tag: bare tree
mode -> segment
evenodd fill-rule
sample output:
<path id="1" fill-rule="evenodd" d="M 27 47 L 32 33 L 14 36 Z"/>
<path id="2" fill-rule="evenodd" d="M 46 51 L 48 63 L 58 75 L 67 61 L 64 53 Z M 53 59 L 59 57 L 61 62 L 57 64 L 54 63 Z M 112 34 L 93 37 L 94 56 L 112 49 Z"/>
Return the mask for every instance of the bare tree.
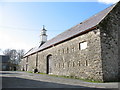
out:
<path id="1" fill-rule="evenodd" d="M 11 63 L 18 64 L 20 64 L 18 63 L 22 60 L 21 59 L 23 56 L 25 52 L 22 48 L 22 50 L 11 49 L 7 49 L 3 51 L 3 54 L 9 56 L 11 61 Z"/>
<path id="2" fill-rule="evenodd" d="M 25 50 L 23 49 L 19 50 L 17 50 L 17 54 L 18 62 L 19 63 L 23 57 L 25 53 Z"/>
<path id="3" fill-rule="evenodd" d="M 7 49 L 3 51 L 3 54 L 9 56 L 10 56 L 10 51 L 12 50 L 9 49 Z"/>

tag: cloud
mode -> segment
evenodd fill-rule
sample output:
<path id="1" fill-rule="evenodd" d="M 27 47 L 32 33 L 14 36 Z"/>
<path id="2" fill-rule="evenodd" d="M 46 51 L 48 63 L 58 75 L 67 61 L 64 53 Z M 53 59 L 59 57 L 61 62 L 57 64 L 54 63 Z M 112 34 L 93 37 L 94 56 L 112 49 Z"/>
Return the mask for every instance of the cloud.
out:
<path id="1" fill-rule="evenodd" d="M 120 0 L 97 0 L 98 2 L 108 4 L 113 4 L 118 2 Z"/>

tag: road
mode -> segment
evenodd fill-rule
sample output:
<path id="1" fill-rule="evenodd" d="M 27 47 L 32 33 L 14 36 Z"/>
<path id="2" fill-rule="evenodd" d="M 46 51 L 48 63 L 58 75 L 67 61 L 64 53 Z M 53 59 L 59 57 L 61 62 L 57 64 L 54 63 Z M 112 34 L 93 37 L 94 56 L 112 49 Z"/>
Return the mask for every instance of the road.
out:
<path id="1" fill-rule="evenodd" d="M 56 77 L 47 75 L 39 74 L 30 73 L 17 71 L 0 71 L 0 77 L 2 77 L 2 88 L 92 88 L 92 89 L 93 90 L 93 88 L 101 89 L 105 90 L 103 89 L 114 88 L 118 88 L 118 83 L 93 83 L 81 81 L 82 80 L 71 79 Z"/>

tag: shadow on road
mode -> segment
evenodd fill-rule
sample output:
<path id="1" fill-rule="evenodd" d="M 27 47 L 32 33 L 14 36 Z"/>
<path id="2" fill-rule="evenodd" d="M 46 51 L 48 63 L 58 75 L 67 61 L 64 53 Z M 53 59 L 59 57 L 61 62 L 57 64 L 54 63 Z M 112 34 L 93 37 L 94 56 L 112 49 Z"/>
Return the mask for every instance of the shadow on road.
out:
<path id="1" fill-rule="evenodd" d="M 63 84 L 54 83 L 50 82 L 46 82 L 34 80 L 20 78 L 14 77 L 2 77 L 2 86 L 3 90 L 5 88 L 82 88 L 80 89 L 85 88 L 87 88 L 84 90 L 88 89 L 89 90 L 107 90 L 109 89 L 96 88 L 98 89 L 92 88 L 91 88 L 80 86 L 71 85 Z"/>
<path id="2" fill-rule="evenodd" d="M 17 74 L 19 73 L 12 73 L 14 72 L 10 73 L 12 72 L 9 73 L 9 70 L 8 72 L 4 71 L 0 71 L 0 74 Z"/>
<path id="3" fill-rule="evenodd" d="M 1 74 L 18 74 L 16 73 L 0 73 Z"/>
<path id="4" fill-rule="evenodd" d="M 78 86 L 68 85 L 55 83 L 50 82 L 46 82 L 34 80 L 20 78 L 14 77 L 2 77 L 2 87 L 5 88 L 85 88 L 81 86 Z"/>

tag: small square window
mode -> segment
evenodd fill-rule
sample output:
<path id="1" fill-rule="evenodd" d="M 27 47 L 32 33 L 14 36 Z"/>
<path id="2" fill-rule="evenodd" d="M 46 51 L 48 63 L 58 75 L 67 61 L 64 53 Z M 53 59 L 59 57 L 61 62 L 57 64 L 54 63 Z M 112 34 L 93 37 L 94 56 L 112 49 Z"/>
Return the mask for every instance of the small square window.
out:
<path id="1" fill-rule="evenodd" d="M 87 42 L 81 42 L 79 45 L 79 50 L 82 50 L 87 48 Z"/>

